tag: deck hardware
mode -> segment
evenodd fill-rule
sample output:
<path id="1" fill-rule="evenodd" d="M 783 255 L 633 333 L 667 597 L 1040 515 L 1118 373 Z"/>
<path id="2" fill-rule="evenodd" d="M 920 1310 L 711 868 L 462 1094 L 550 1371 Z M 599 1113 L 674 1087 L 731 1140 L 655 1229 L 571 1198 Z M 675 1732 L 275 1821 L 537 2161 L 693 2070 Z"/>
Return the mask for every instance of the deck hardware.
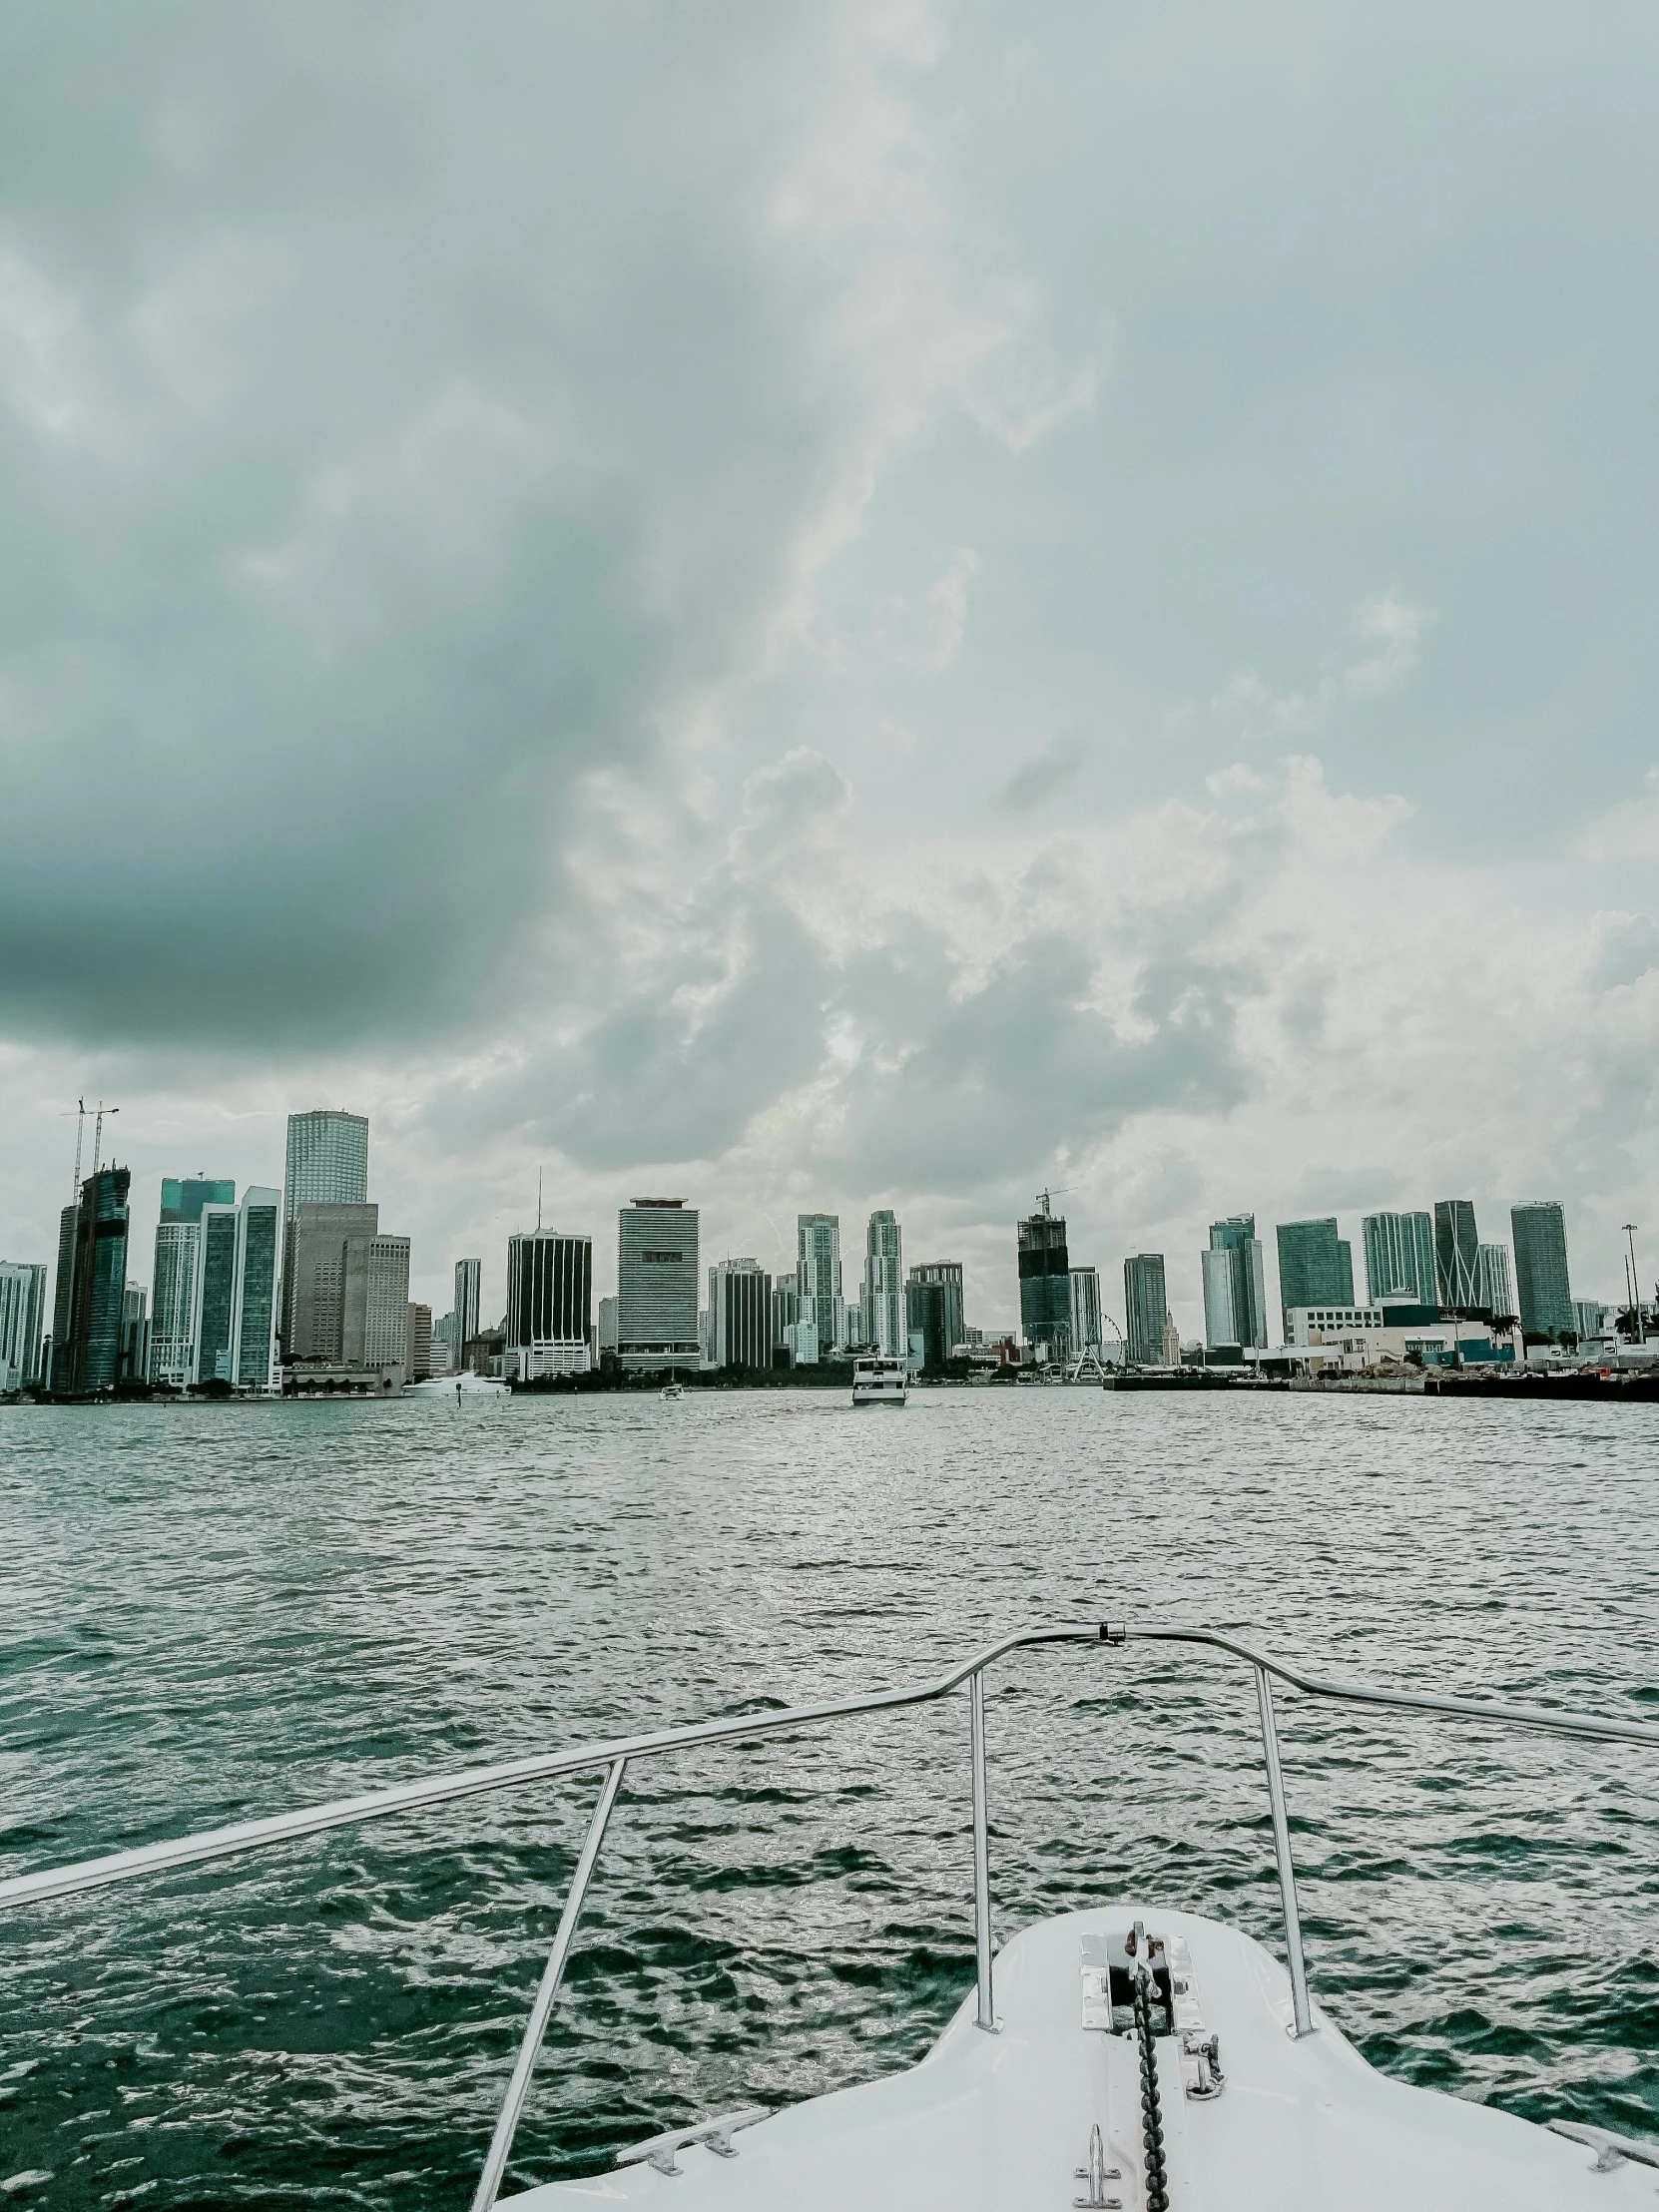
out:
<path id="1" fill-rule="evenodd" d="M 1181 2048 L 1184 2060 L 1192 2061 L 1191 2071 L 1185 2063 L 1182 2068 L 1187 2098 L 1205 2102 L 1219 2096 L 1226 2083 L 1219 2056 L 1219 2035 L 1213 2032 L 1207 2035 L 1195 2030 L 1186 2030 L 1181 2037 Z"/>
<path id="2" fill-rule="evenodd" d="M 994 2008 L 988 1858 L 988 1821 L 986 1780 L 983 1671 L 975 1670 L 970 1677 L 970 1737 L 974 1847 L 974 1896 L 977 1998 L 976 2025 L 991 2034 L 998 2031 Z"/>
<path id="3" fill-rule="evenodd" d="M 1627 2161 L 1659 2167 L 1659 2144 L 1621 2136 L 1595 2126 L 1552 2118 L 1547 2124 L 1552 2131 L 1595 2150 L 1598 2154 L 1590 2170 L 1596 2172 L 1609 2172 Z"/>
<path id="4" fill-rule="evenodd" d="M 1106 2193 L 1106 2183 L 1121 2180 L 1121 2169 L 1106 2167 L 1104 2147 L 1100 2128 L 1097 2122 L 1091 2129 L 1087 2165 L 1074 2169 L 1075 2177 L 1088 2183 L 1089 2195 L 1074 2197 L 1072 2201 L 1078 2212 L 1121 2212 L 1121 2198 Z"/>
<path id="5" fill-rule="evenodd" d="M 667 2131 L 647 2139 L 618 2153 L 614 2162 L 617 2168 L 644 2163 L 666 2176 L 679 2176 L 683 2171 L 676 2159 L 677 2151 L 700 2143 L 720 2157 L 737 2157 L 737 2147 L 730 2141 L 733 2134 L 770 2116 L 766 2108 L 748 2108 L 716 2116 L 681 2129 Z"/>

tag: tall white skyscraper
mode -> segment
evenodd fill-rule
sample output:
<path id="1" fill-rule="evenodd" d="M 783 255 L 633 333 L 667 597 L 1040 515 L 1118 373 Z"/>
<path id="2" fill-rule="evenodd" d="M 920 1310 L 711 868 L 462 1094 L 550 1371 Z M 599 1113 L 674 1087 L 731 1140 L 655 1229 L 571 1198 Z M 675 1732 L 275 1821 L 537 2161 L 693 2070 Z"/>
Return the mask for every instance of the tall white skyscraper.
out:
<path id="1" fill-rule="evenodd" d="M 479 1334 L 481 1290 L 481 1259 L 466 1258 L 455 1262 L 454 1272 L 453 1311 L 455 1323 L 455 1364 L 458 1369 L 463 1363 L 466 1344 Z"/>
<path id="2" fill-rule="evenodd" d="M 905 1358 L 907 1351 L 907 1328 L 905 1312 L 900 1227 L 891 1209 L 879 1209 L 870 1215 L 866 1231 L 866 1250 L 859 1311 L 860 1335 L 885 1358 Z"/>
<path id="3" fill-rule="evenodd" d="M 158 1226 L 155 1246 L 150 1381 L 176 1388 L 186 1388 L 197 1380 L 195 1313 L 201 1239 L 200 1220 L 164 1220 Z"/>
<path id="4" fill-rule="evenodd" d="M 623 1365 L 641 1371 L 696 1367 L 700 1361 L 698 1264 L 699 1214 L 679 1199 L 644 1198 L 619 1211 L 618 1276 L 618 1352 Z"/>
<path id="5" fill-rule="evenodd" d="M 831 1348 L 844 1343 L 838 1217 L 825 1214 L 805 1214 L 798 1216 L 798 1323 L 811 1321 L 816 1331 L 817 1357 L 827 1358 Z"/>
<path id="6" fill-rule="evenodd" d="M 1098 1271 L 1094 1266 L 1073 1267 L 1068 1271 L 1070 1310 L 1070 1348 L 1074 1356 L 1089 1353 L 1098 1354 L 1102 1340 L 1102 1313 Z"/>
<path id="7" fill-rule="evenodd" d="M 345 1111 L 320 1109 L 288 1116 L 282 1219 L 291 1224 L 300 1204 L 366 1204 L 368 1119 Z"/>
<path id="8" fill-rule="evenodd" d="M 1477 1247 L 1476 1281 L 1476 1301 L 1478 1306 L 1489 1309 L 1495 1318 L 1514 1319 L 1517 1313 L 1508 1250 L 1503 1244 L 1483 1243 Z"/>
<path id="9" fill-rule="evenodd" d="M 1406 1213 L 1380 1213 L 1364 1217 L 1362 1224 L 1369 1298 L 1375 1306 L 1391 1293 L 1404 1291 L 1415 1295 L 1418 1304 L 1431 1308 L 1437 1301 L 1434 1225 L 1426 1210 Z"/>
<path id="10" fill-rule="evenodd" d="M 47 1271 L 45 1263 L 0 1263 L 0 1391 L 15 1392 L 40 1381 Z"/>

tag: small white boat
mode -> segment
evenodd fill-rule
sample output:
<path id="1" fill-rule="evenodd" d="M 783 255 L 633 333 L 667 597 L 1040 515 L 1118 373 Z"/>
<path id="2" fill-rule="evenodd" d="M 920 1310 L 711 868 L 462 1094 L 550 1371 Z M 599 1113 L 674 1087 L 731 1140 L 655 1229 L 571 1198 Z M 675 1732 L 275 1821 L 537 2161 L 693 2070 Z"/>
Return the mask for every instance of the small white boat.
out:
<path id="1" fill-rule="evenodd" d="M 659 1394 L 663 1399 L 678 1399 L 684 1395 L 684 1386 L 676 1381 L 663 1385 Z"/>
<path id="2" fill-rule="evenodd" d="M 852 1400 L 854 1406 L 873 1404 L 892 1404 L 901 1406 L 906 1402 L 908 1371 L 904 1360 L 876 1355 L 864 1355 L 854 1359 Z"/>
<path id="3" fill-rule="evenodd" d="M 510 1386 L 504 1382 L 467 1373 L 431 1378 L 404 1386 L 403 1394 L 432 1398 L 493 1397 L 510 1395 Z"/>

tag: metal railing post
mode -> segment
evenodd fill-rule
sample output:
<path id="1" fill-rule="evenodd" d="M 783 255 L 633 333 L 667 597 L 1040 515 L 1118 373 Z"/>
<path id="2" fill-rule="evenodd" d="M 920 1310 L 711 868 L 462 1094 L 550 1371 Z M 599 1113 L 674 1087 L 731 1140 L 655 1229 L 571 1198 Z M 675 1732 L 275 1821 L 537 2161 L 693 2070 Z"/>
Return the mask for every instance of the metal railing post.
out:
<path id="1" fill-rule="evenodd" d="M 988 1821 L 985 1754 L 983 1673 L 977 1669 L 970 1677 L 970 1696 L 974 1846 L 974 1891 L 977 1986 L 977 2026 L 995 2032 L 993 1993 L 988 1858 Z"/>
<path id="2" fill-rule="evenodd" d="M 1294 2034 L 1299 2038 L 1313 2032 L 1294 1869 L 1271 1686 L 1266 1669 L 1254 1667 L 1271 1804 L 1277 1863 L 1285 1921 L 1287 1951 L 1293 1998 Z"/>
<path id="3" fill-rule="evenodd" d="M 589 1883 L 627 1763 L 620 1758 L 610 1766 L 580 1856 L 472 2203 L 471 2212 L 492 2212 L 504 2174 L 536 2061 L 562 1977 Z"/>

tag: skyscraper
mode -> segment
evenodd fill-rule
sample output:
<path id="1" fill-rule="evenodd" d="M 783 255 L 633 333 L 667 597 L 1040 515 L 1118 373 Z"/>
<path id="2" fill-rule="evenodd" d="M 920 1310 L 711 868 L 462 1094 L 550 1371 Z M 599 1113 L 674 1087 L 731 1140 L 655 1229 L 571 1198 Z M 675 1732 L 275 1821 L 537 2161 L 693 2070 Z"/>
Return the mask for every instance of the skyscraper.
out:
<path id="1" fill-rule="evenodd" d="M 824 1214 L 805 1214 L 798 1216 L 798 1289 L 801 1303 L 796 1323 L 812 1322 L 816 1329 L 817 1358 L 826 1358 L 845 1340 L 841 1319 L 841 1269 L 838 1238 L 838 1216 Z"/>
<path id="2" fill-rule="evenodd" d="M 290 1115 L 287 1121 L 285 1173 L 283 1198 L 284 1222 L 293 1222 L 300 1204 L 360 1205 L 366 1203 L 368 1119 L 344 1111 L 320 1109 Z"/>
<path id="3" fill-rule="evenodd" d="M 1362 1223 L 1369 1300 L 1374 1306 L 1392 1293 L 1407 1292 L 1419 1306 L 1432 1307 L 1439 1303 L 1433 1225 L 1426 1211 L 1384 1212 L 1365 1216 Z"/>
<path id="4" fill-rule="evenodd" d="M 84 1180 L 77 1205 L 64 1209 L 60 1229 L 59 1281 L 56 1287 L 51 1387 L 55 1393 L 80 1394 L 113 1387 L 118 1376 L 125 1302 L 129 1215 L 130 1172 L 112 1165 Z"/>
<path id="5" fill-rule="evenodd" d="M 1517 1313 L 1512 1282 L 1508 1250 L 1500 1244 L 1481 1243 L 1477 1249 L 1477 1307 L 1489 1311 L 1495 1319 L 1514 1320 Z"/>
<path id="6" fill-rule="evenodd" d="M 907 1324 L 904 1299 L 900 1227 L 891 1209 L 882 1209 L 871 1213 L 866 1230 L 866 1251 L 860 1305 L 862 1339 L 886 1358 L 904 1358 L 907 1350 Z"/>
<path id="7" fill-rule="evenodd" d="M 427 1380 L 433 1373 L 433 1324 L 430 1306 L 419 1302 L 410 1302 L 407 1308 L 407 1354 L 404 1370 L 409 1381 Z"/>
<path id="8" fill-rule="evenodd" d="M 0 1263 L 0 1390 L 11 1394 L 41 1382 L 42 1339 L 44 1328 L 47 1269 L 45 1263 Z"/>
<path id="9" fill-rule="evenodd" d="M 1523 1333 L 1553 1340 L 1575 1329 L 1569 1283 L 1563 1207 L 1556 1201 L 1530 1201 L 1518 1203 L 1510 1209 L 1520 1319 Z"/>
<path id="10" fill-rule="evenodd" d="M 377 1205 L 303 1204 L 284 1232 L 289 1259 L 285 1272 L 284 1301 L 289 1307 L 289 1332 L 283 1343 L 283 1362 L 309 1361 L 360 1367 L 395 1367 L 401 1370 L 406 1356 L 409 1240 L 379 1233 Z"/>
<path id="11" fill-rule="evenodd" d="M 199 1226 L 200 1243 L 194 1323 L 197 1382 L 234 1382 L 233 1350 L 239 1211 L 234 1205 L 207 1204 L 202 1207 Z"/>
<path id="12" fill-rule="evenodd" d="M 771 1367 L 773 1329 L 771 1277 L 753 1257 L 724 1260 L 710 1271 L 710 1359 L 716 1369 L 764 1370 Z"/>
<path id="13" fill-rule="evenodd" d="M 698 1325 L 699 1214 L 679 1199 L 645 1198 L 620 1211 L 618 1255 L 618 1352 L 624 1366 L 636 1369 L 695 1368 L 700 1360 Z"/>
<path id="14" fill-rule="evenodd" d="M 1477 1283 L 1478 1263 L 1478 1237 L 1472 1203 L 1465 1200 L 1436 1201 L 1433 1209 L 1437 1299 L 1442 1307 L 1456 1311 L 1472 1309 L 1479 1304 Z"/>
<path id="15" fill-rule="evenodd" d="M 148 1379 L 150 1336 L 147 1289 L 139 1284 L 130 1282 L 125 1286 L 117 1379 L 122 1383 L 143 1382 Z"/>
<path id="16" fill-rule="evenodd" d="M 195 1313 L 201 1234 L 199 1219 L 168 1219 L 165 1208 L 155 1241 L 150 1381 L 177 1388 L 187 1388 L 196 1379 Z"/>
<path id="17" fill-rule="evenodd" d="M 1293 1308 L 1336 1305 L 1346 1307 L 1354 1305 L 1351 1244 L 1339 1238 L 1336 1217 L 1324 1217 L 1276 1226 L 1284 1337 L 1289 1336 L 1288 1314 Z"/>
<path id="18" fill-rule="evenodd" d="M 1070 1350 L 1074 1357 L 1087 1353 L 1098 1354 L 1102 1339 L 1102 1309 L 1097 1268 L 1090 1266 L 1072 1268 L 1068 1275 L 1069 1299 L 1068 1332 Z"/>
<path id="19" fill-rule="evenodd" d="M 464 1364 L 465 1347 L 479 1332 L 481 1288 L 481 1259 L 465 1258 L 456 1262 L 454 1269 L 453 1311 L 455 1323 L 455 1368 L 460 1369 Z"/>
<path id="20" fill-rule="evenodd" d="M 1068 1357 L 1070 1338 L 1070 1267 L 1064 1217 L 1053 1216 L 1047 1192 L 1043 1192 L 1033 1215 L 1017 1223 L 1017 1243 L 1021 1332 L 1028 1345 L 1047 1345 L 1050 1358 L 1062 1361 Z"/>
<path id="21" fill-rule="evenodd" d="M 539 1229 L 510 1237 L 507 1258 L 508 1290 L 506 1354 L 518 1376 L 525 1381 L 546 1374 L 587 1372 L 591 1359 L 592 1239 L 586 1236 Z"/>
<path id="22" fill-rule="evenodd" d="M 1263 1254 L 1253 1215 L 1240 1215 L 1210 1224 L 1210 1248 L 1202 1259 L 1207 1344 L 1218 1347 L 1267 1346 L 1268 1337 Z"/>
<path id="23" fill-rule="evenodd" d="M 1131 1366 L 1158 1366 L 1164 1364 L 1167 1305 L 1164 1257 L 1160 1254 L 1143 1254 L 1127 1257 L 1124 1264 L 1126 1323 L 1126 1359 Z"/>
<path id="24" fill-rule="evenodd" d="M 193 1223 L 199 1221 L 205 1204 L 235 1204 L 236 1186 L 234 1179 L 162 1178 L 160 1221 L 167 1223 Z"/>
<path id="25" fill-rule="evenodd" d="M 948 1360 L 965 1340 L 964 1281 L 962 1263 L 921 1263 L 909 1270 L 908 1285 L 937 1288 L 943 1296 L 936 1315 L 941 1360 Z M 913 1332 L 919 1325 L 912 1307 L 907 1314 L 907 1329 Z"/>
<path id="26" fill-rule="evenodd" d="M 231 1379 L 239 1391 L 274 1391 L 279 1381 L 276 1341 L 276 1278 L 281 1202 L 281 1193 L 270 1187 L 248 1186 L 237 1210 L 237 1236 L 232 1314 Z"/>

